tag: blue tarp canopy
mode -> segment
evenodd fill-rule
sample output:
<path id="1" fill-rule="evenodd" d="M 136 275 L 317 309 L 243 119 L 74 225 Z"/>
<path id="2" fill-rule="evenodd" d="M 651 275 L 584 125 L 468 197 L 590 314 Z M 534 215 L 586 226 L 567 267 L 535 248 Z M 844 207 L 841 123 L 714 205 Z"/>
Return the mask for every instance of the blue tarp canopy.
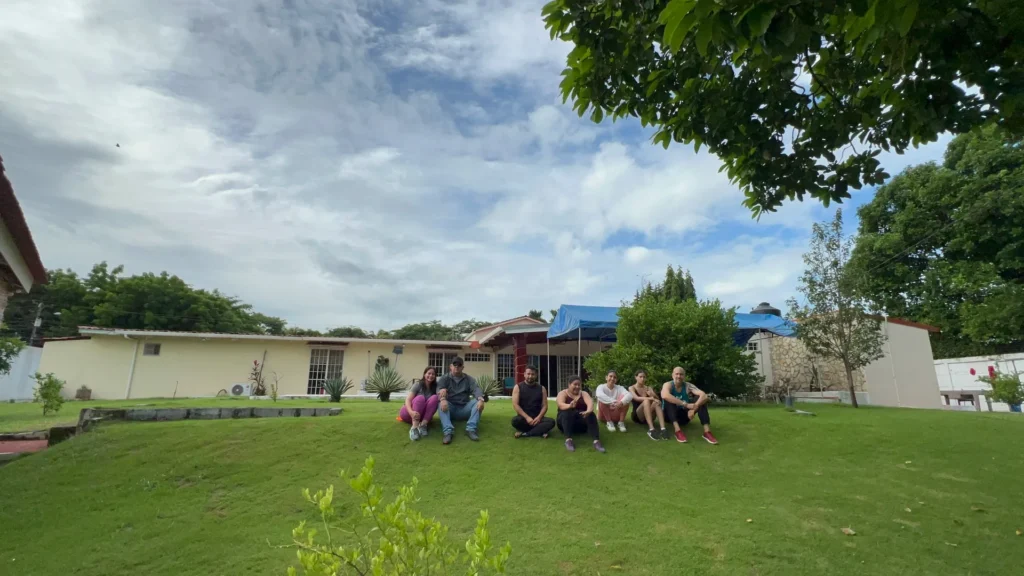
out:
<path id="1" fill-rule="evenodd" d="M 735 318 L 737 325 L 737 330 L 733 336 L 737 345 L 745 345 L 752 336 L 762 330 L 781 336 L 790 337 L 795 335 L 794 324 L 788 320 L 772 314 L 735 313 Z"/>
<path id="2" fill-rule="evenodd" d="M 616 341 L 615 332 L 618 321 L 618 307 L 581 306 L 577 305 L 561 305 L 547 333 L 548 339 L 579 339 L 591 341 L 597 341 L 612 342 Z"/>
<path id="3" fill-rule="evenodd" d="M 610 307 L 562 305 L 548 331 L 547 336 L 549 340 L 561 340 L 579 339 L 593 341 L 612 342 L 616 341 L 615 332 L 618 320 L 618 307 Z M 755 334 L 762 330 L 781 336 L 789 337 L 794 335 L 794 324 L 776 315 L 762 314 L 735 313 L 737 328 L 734 338 L 737 345 L 744 345 Z"/>

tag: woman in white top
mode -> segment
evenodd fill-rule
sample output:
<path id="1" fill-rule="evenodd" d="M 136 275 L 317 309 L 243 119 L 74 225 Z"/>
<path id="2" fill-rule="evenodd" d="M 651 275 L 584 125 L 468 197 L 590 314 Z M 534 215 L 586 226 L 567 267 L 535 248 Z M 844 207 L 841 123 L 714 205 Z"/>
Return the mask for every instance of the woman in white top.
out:
<path id="1" fill-rule="evenodd" d="M 605 384 L 597 387 L 596 396 L 598 403 L 598 420 L 605 422 L 608 430 L 614 432 L 617 424 L 619 432 L 626 432 L 625 421 L 633 395 L 622 386 L 617 384 L 617 373 L 612 370 L 607 373 Z"/>

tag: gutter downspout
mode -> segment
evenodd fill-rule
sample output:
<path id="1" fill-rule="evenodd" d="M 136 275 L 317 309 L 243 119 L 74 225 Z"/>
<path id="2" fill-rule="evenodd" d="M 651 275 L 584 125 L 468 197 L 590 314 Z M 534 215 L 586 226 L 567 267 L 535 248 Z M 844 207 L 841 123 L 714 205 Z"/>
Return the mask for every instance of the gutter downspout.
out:
<path id="1" fill-rule="evenodd" d="M 134 372 L 140 340 L 131 338 L 125 333 L 124 338 L 128 340 L 134 340 L 135 342 L 132 359 L 130 365 L 126 387 L 125 394 L 125 400 L 129 399 L 133 380 Z"/>

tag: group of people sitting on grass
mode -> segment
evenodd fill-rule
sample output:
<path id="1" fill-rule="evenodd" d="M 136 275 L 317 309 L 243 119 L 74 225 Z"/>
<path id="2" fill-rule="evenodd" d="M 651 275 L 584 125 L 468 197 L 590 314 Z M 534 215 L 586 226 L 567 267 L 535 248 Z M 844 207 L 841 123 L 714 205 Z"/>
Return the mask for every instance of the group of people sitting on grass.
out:
<path id="1" fill-rule="evenodd" d="M 685 380 L 685 370 L 679 366 L 673 369 L 671 381 L 664 383 L 659 391 L 647 385 L 647 373 L 643 370 L 636 371 L 634 384 L 627 389 L 618 384 L 618 375 L 614 370 L 607 373 L 604 384 L 598 386 L 594 396 L 584 387 L 580 376 L 571 376 L 566 389 L 558 393 L 556 400 L 558 411 L 555 419 L 547 417 L 548 403 L 546 388 L 538 382 L 538 369 L 527 365 L 523 381 L 514 386 L 511 402 L 516 413 L 511 422 L 515 438 L 547 438 L 555 426 L 564 435 L 566 450 L 575 451 L 574 435 L 586 433 L 592 440 L 594 449 L 603 453 L 605 449 L 600 440 L 600 422 L 604 422 L 608 432 L 627 432 L 626 419 L 632 407 L 632 422 L 648 426 L 648 438 L 667 441 L 666 421 L 672 424 L 676 441 L 682 443 L 688 442 L 682 428 L 696 417 L 703 426 L 703 439 L 712 444 L 719 443 L 711 432 L 706 393 Z M 399 414 L 399 419 L 410 425 L 409 438 L 414 441 L 429 435 L 428 427 L 435 413 L 439 413 L 444 445 L 450 444 L 454 436 L 454 421 L 466 421 L 465 433 L 471 441 L 479 441 L 478 424 L 485 405 L 484 395 L 474 378 L 464 373 L 464 362 L 456 356 L 451 362 L 448 374 L 438 378 L 434 367 L 426 368 L 421 379 L 413 385 Z"/>

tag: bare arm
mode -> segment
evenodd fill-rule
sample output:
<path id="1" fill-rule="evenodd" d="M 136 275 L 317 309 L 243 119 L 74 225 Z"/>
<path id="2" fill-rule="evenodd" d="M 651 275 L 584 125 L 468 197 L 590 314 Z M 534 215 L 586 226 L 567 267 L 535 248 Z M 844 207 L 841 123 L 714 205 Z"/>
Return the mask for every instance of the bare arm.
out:
<path id="1" fill-rule="evenodd" d="M 531 419 L 520 406 L 520 402 L 519 400 L 520 394 L 518 384 L 513 388 L 512 397 L 512 404 L 515 412 L 521 417 L 527 420 Z"/>
<path id="2" fill-rule="evenodd" d="M 584 414 L 584 416 L 591 414 L 594 411 L 593 402 L 589 394 L 585 390 L 581 394 L 587 409 Z"/>
<path id="3" fill-rule="evenodd" d="M 563 389 L 556 397 L 556 404 L 559 410 L 568 410 L 572 408 L 571 404 L 567 403 L 567 392 Z"/>
<path id="4" fill-rule="evenodd" d="M 693 409 L 697 409 L 708 402 L 708 397 L 706 393 L 695 386 L 689 384 L 689 391 L 696 394 L 698 396 L 697 400 L 693 404 Z"/>
<path id="5" fill-rule="evenodd" d="M 407 411 L 411 414 L 415 411 L 412 406 L 412 401 L 416 394 L 415 390 L 411 390 L 407 396 L 404 404 Z"/>
<path id="6" fill-rule="evenodd" d="M 537 417 L 538 422 L 545 416 L 548 409 L 548 401 L 545 392 L 541 405 L 541 409 Z"/>

